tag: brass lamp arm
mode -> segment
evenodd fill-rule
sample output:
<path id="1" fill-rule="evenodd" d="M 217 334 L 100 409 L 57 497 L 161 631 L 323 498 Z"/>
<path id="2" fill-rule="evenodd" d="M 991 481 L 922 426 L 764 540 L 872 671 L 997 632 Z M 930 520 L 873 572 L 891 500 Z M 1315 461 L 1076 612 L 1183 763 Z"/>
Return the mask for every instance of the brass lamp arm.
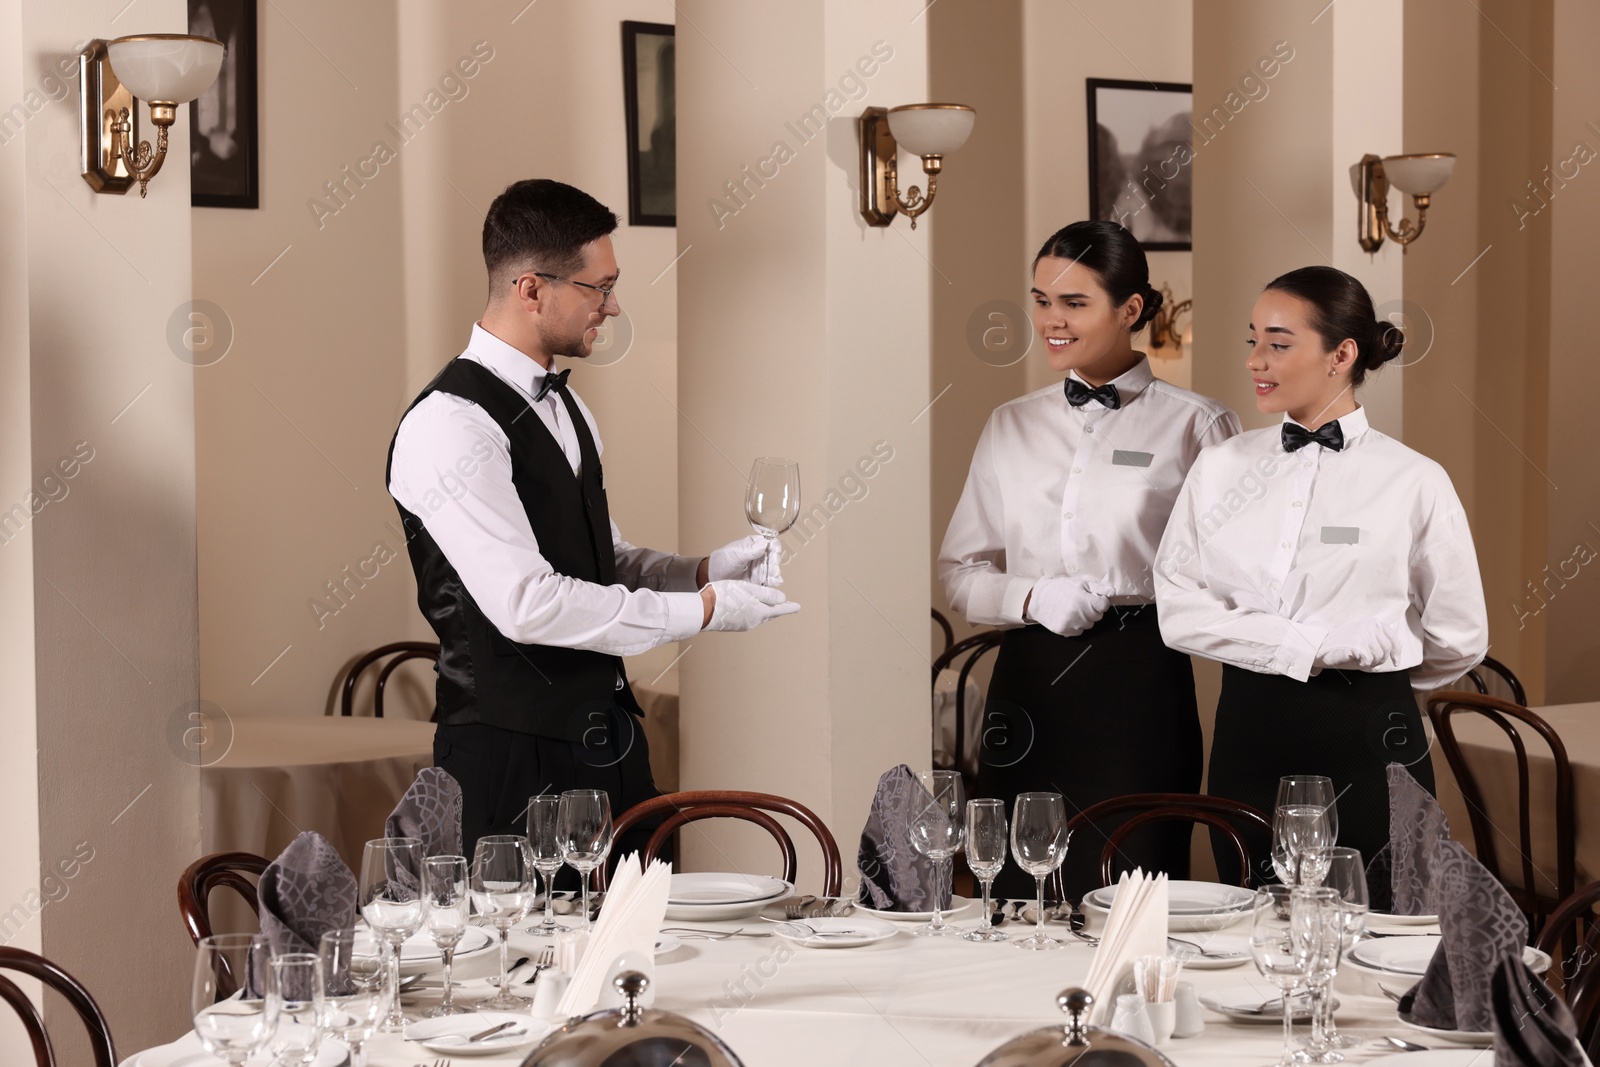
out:
<path id="1" fill-rule="evenodd" d="M 140 141 L 136 152 L 132 147 L 130 136 L 132 125 L 129 109 L 121 109 L 116 128 L 116 147 L 130 175 L 139 182 L 141 198 L 146 197 L 148 183 L 161 169 L 167 153 L 169 129 L 175 115 L 175 105 L 151 102 L 152 121 L 159 127 L 154 150 L 148 141 Z"/>

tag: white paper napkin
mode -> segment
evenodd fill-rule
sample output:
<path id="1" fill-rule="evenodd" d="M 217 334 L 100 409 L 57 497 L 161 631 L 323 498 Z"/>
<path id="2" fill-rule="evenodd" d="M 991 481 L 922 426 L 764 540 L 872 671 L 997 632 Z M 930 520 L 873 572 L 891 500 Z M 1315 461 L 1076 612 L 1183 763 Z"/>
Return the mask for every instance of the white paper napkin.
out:
<path id="1" fill-rule="evenodd" d="M 604 982 L 616 957 L 629 950 L 641 951 L 645 959 L 652 958 L 657 934 L 665 919 L 670 888 L 671 864 L 654 860 L 647 871 L 642 871 L 638 853 L 633 853 L 619 864 L 606 895 L 606 900 L 575 974 L 556 1007 L 556 1015 L 567 1017 L 585 1014 L 595 1010 Z"/>
<path id="2" fill-rule="evenodd" d="M 1114 899 L 1084 985 L 1094 999 L 1093 1021 L 1104 1026 L 1111 1017 L 1116 997 L 1124 982 L 1131 979 L 1134 959 L 1143 955 L 1165 955 L 1167 951 L 1168 881 L 1166 873 L 1147 874 L 1137 869 L 1121 875 Z"/>

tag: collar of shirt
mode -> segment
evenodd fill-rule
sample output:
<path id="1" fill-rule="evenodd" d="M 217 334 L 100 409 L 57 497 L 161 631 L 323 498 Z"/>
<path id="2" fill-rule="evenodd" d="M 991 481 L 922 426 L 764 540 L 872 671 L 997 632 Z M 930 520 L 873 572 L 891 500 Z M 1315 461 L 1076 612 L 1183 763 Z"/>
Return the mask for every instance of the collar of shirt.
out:
<path id="1" fill-rule="evenodd" d="M 548 373 L 537 361 L 491 333 L 476 322 L 473 327 L 467 350 L 476 360 L 531 399 Z"/>
<path id="2" fill-rule="evenodd" d="M 1364 434 L 1370 427 L 1364 408 L 1359 405 L 1354 411 L 1334 421 L 1339 424 L 1346 448 L 1358 437 Z M 1294 423 L 1298 425 L 1302 425 L 1285 413 L 1283 423 Z M 1277 448 L 1282 451 L 1281 439 Z"/>
<path id="3" fill-rule="evenodd" d="M 1135 365 L 1107 384 L 1116 386 L 1121 404 L 1125 406 L 1144 391 L 1154 379 L 1147 357 L 1142 356 Z M 1076 371 L 1072 369 L 1068 376 L 1092 388 Z M 1103 407 L 1098 400 L 1093 400 L 1094 405 Z"/>

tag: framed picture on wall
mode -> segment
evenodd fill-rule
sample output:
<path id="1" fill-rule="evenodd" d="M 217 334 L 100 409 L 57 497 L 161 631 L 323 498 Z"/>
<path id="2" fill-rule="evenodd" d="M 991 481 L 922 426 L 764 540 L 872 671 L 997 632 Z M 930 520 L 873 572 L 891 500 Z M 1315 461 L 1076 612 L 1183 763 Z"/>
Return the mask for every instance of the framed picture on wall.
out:
<path id="1" fill-rule="evenodd" d="M 189 107 L 191 143 L 191 205 L 195 206 L 257 209 L 259 205 L 257 103 L 257 0 L 188 0 L 189 33 L 212 37 L 224 43 L 226 53 L 215 83 Z"/>
<path id="2" fill-rule="evenodd" d="M 1091 219 L 1117 221 L 1130 231 L 1148 251 L 1192 249 L 1192 85 L 1186 84 L 1089 78 L 1087 82 L 1090 212 Z"/>
<path id="3" fill-rule="evenodd" d="M 623 21 L 623 61 L 629 192 L 629 224 L 637 226 L 675 226 L 675 55 L 674 26 L 666 24 Z"/>

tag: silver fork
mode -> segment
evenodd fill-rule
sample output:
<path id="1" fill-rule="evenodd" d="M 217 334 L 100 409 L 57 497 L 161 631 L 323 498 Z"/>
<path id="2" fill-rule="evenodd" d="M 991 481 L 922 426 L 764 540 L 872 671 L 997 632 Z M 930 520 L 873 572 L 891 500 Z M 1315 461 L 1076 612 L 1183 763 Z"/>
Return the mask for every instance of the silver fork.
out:
<path id="1" fill-rule="evenodd" d="M 529 985 L 534 984 L 540 973 L 544 970 L 553 966 L 554 954 L 554 946 L 546 946 L 537 955 L 534 962 L 534 971 L 520 984 Z"/>

